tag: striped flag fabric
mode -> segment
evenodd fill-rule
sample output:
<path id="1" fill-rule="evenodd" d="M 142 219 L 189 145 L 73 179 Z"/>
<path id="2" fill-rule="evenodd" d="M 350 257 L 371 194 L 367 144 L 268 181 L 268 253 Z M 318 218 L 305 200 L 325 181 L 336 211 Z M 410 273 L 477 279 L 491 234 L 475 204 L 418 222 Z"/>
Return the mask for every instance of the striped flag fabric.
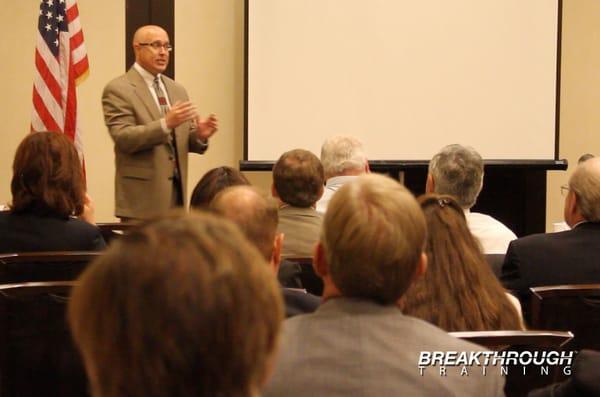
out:
<path id="1" fill-rule="evenodd" d="M 35 71 L 33 93 L 33 107 L 31 125 L 32 131 L 55 131 L 64 133 L 73 141 L 83 162 L 83 148 L 80 130 L 77 118 L 77 98 L 76 85 L 87 76 L 89 69 L 88 59 L 81 27 L 77 5 L 75 0 L 41 0 L 40 3 L 35 56 Z"/>

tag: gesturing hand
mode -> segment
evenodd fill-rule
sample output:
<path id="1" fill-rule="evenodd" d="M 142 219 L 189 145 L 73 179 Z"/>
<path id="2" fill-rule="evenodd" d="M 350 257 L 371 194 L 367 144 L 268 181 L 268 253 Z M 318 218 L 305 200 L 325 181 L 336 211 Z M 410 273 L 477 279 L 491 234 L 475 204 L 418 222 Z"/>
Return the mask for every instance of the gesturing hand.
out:
<path id="1" fill-rule="evenodd" d="M 218 127 L 218 121 L 215 115 L 212 114 L 207 117 L 209 118 L 204 119 L 197 117 L 196 121 L 197 135 L 200 140 L 205 141 L 213 135 L 217 131 Z"/>
<path id="2" fill-rule="evenodd" d="M 168 129 L 172 129 L 177 127 L 181 124 L 189 120 L 197 119 L 198 115 L 195 105 L 189 101 L 177 101 L 168 111 L 165 116 L 165 121 Z"/>

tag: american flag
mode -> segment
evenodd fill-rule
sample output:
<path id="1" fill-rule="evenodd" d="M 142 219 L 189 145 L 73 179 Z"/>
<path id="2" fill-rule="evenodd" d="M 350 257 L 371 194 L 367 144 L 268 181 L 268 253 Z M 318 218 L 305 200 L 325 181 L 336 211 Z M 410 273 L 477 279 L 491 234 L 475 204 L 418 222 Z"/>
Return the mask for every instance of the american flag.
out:
<path id="1" fill-rule="evenodd" d="M 87 54 L 80 22 L 78 9 L 75 0 L 40 0 L 37 41 L 35 57 L 35 72 L 33 92 L 33 107 L 31 127 L 33 131 L 60 131 L 69 136 L 74 143 L 83 160 L 82 142 L 77 117 L 77 102 L 76 85 L 87 75 L 89 68 Z"/>

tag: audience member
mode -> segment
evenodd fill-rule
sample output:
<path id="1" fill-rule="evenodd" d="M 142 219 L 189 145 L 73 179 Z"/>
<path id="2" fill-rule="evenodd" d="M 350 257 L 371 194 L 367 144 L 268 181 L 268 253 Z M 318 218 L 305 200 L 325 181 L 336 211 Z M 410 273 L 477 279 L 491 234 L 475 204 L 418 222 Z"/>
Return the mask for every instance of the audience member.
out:
<path id="1" fill-rule="evenodd" d="M 411 286 L 401 300 L 401 307 L 404 314 L 414 316 L 429 322 L 449 332 L 462 331 L 511 330 L 522 328 L 519 301 L 505 291 L 487 263 L 476 240 L 469 230 L 462 208 L 451 196 L 430 194 L 418 198 L 425 216 L 428 231 L 426 245 L 428 264 L 427 272 Z"/>
<path id="2" fill-rule="evenodd" d="M 504 254 L 510 241 L 517 238 L 513 232 L 499 221 L 490 216 L 481 213 L 471 212 L 470 208 L 474 206 L 483 186 L 484 166 L 481 156 L 472 148 L 454 144 L 445 147 L 430 160 L 426 185 L 426 193 L 433 193 L 450 195 L 454 197 L 465 212 L 467 223 L 472 234 L 477 238 L 481 245 L 484 254 Z"/>
<path id="3" fill-rule="evenodd" d="M 316 247 L 314 261 L 315 271 L 322 277 L 324 284 L 323 304 L 313 313 L 286 320 L 279 359 L 272 379 L 265 390 L 265 396 L 394 396 L 398 395 L 417 396 L 490 396 L 503 395 L 503 380 L 499 373 L 488 372 L 487 376 L 475 373 L 463 376 L 449 368 L 446 376 L 439 376 L 439 369 L 427 368 L 421 375 L 417 367 L 421 351 L 478 351 L 480 347 L 452 337 L 442 330 L 422 320 L 403 315 L 396 304 L 412 282 L 425 271 L 427 258 L 423 250 L 426 234 L 426 226 L 422 212 L 413 196 L 401 185 L 387 177 L 372 174 L 362 176 L 342 187 L 334 196 L 325 215 L 321 239 Z"/>
<path id="4" fill-rule="evenodd" d="M 529 397 L 600 397 L 600 352 L 589 350 L 583 350 L 578 353 L 573 365 L 571 378 L 561 383 L 556 383 L 541 389 L 535 390 L 528 394 Z"/>
<path id="5" fill-rule="evenodd" d="M 321 213 L 325 213 L 330 200 L 335 192 L 346 183 L 353 180 L 360 175 L 369 172 L 369 166 L 367 158 L 364 152 L 362 143 L 358 139 L 347 136 L 334 136 L 327 139 L 323 144 L 321 150 L 321 162 L 323 166 L 326 183 L 323 195 L 316 205 L 316 210 Z"/>
<path id="6" fill-rule="evenodd" d="M 578 160 L 578 164 L 580 164 L 590 159 L 595 157 L 594 155 L 589 153 L 584 153 L 586 154 L 581 155 Z"/>
<path id="7" fill-rule="evenodd" d="M 324 171 L 319 159 L 309 151 L 301 149 L 297 149 L 284 153 L 273 166 L 273 180 L 272 193 L 279 201 L 279 231 L 285 235 L 282 253 L 282 257 L 312 257 L 314 246 L 318 239 L 323 216 L 315 210 L 316 203 L 323 194 Z"/>
<path id="8" fill-rule="evenodd" d="M 217 195 L 211 204 L 211 209 L 229 219 L 238 225 L 250 242 L 254 244 L 269 263 L 274 275 L 277 276 L 281 260 L 281 249 L 284 238 L 283 234 L 277 232 L 279 218 L 277 201 L 253 187 L 247 186 L 236 186 L 225 189 Z M 286 306 L 286 317 L 312 312 L 317 308 L 320 302 L 320 298 L 299 289 L 281 288 Z"/>
<path id="9" fill-rule="evenodd" d="M 106 247 L 99 229 L 93 224 L 93 206 L 85 191 L 85 185 L 82 168 L 76 149 L 68 137 L 61 133 L 47 132 L 36 132 L 27 135 L 17 148 L 13 164 L 13 176 L 11 182 L 12 202 L 9 206 L 9 210 L 0 212 L 0 252 L 57 251 L 80 250 L 100 250 Z"/>
<path id="10" fill-rule="evenodd" d="M 207 213 L 191 215 L 181 213 L 152 221 L 124 236 L 111 246 L 103 257 L 94 262 L 84 273 L 73 291 L 69 306 L 69 321 L 74 339 L 82 354 L 94 396 L 111 397 L 257 396 L 270 371 L 274 358 L 282 316 L 281 298 L 275 281 L 260 254 L 229 221 Z"/>
<path id="11" fill-rule="evenodd" d="M 192 209 L 207 209 L 209 206 L 213 198 L 222 190 L 230 186 L 243 185 L 250 185 L 250 183 L 244 175 L 239 171 L 231 167 L 225 166 L 221 166 L 210 170 L 204 174 L 195 187 L 191 196 L 190 205 Z"/>
<path id="12" fill-rule="evenodd" d="M 597 253 L 600 245 L 600 158 L 595 157 L 579 164 L 569 179 L 567 194 L 564 207 L 564 218 L 571 230 L 546 234 L 535 234 L 518 239 L 510 243 L 502 269 L 502 280 L 506 288 L 516 291 L 526 310 L 529 299 L 529 287 L 569 284 L 600 283 L 600 257 Z"/>

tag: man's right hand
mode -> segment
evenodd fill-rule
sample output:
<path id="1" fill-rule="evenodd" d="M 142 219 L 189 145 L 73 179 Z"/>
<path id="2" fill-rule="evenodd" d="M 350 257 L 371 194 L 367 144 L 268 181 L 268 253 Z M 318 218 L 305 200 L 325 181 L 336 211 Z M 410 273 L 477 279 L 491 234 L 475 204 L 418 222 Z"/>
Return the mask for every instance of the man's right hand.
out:
<path id="1" fill-rule="evenodd" d="M 172 129 L 177 127 L 181 124 L 185 122 L 197 118 L 197 111 L 195 106 L 192 102 L 188 101 L 177 101 L 168 111 L 165 116 L 165 120 L 167 128 Z"/>

